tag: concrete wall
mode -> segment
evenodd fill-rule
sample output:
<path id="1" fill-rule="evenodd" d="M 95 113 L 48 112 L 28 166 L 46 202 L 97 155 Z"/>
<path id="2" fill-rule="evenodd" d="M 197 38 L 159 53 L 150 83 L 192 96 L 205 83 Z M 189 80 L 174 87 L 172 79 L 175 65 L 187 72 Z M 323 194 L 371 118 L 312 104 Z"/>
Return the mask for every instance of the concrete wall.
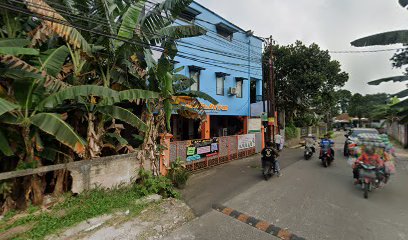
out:
<path id="1" fill-rule="evenodd" d="M 402 125 L 397 122 L 393 122 L 392 124 L 388 124 L 386 130 L 387 128 L 387 134 L 394 138 L 396 140 L 405 147 L 408 147 L 408 129 L 407 125 Z"/>
<path id="2" fill-rule="evenodd" d="M 75 163 L 75 167 L 68 168 L 73 179 L 72 192 L 74 193 L 78 193 L 98 187 L 105 188 L 111 188 L 121 184 L 128 184 L 137 178 L 140 167 L 140 163 L 136 158 L 136 153 L 125 155 L 107 157 L 91 160 L 87 160 Z M 145 169 L 150 169 L 150 163 L 145 163 Z"/>

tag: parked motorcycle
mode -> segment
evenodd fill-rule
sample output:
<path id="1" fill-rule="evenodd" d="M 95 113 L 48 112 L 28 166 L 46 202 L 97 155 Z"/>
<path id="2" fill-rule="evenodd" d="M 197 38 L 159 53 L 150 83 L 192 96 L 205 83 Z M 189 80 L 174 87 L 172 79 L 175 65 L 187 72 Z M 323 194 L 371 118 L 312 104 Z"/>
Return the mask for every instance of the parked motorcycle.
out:
<path id="1" fill-rule="evenodd" d="M 310 146 L 305 146 L 304 155 L 305 160 L 310 160 L 308 159 L 312 158 L 314 152 L 312 147 Z"/>
<path id="2" fill-rule="evenodd" d="M 361 184 L 361 186 L 364 192 L 364 198 L 368 198 L 368 192 L 370 192 L 374 189 L 380 187 L 381 182 L 387 183 L 389 176 L 390 175 L 386 174 L 383 170 L 378 170 L 375 166 L 363 164 L 360 165 L 359 174 L 359 180 Z"/>

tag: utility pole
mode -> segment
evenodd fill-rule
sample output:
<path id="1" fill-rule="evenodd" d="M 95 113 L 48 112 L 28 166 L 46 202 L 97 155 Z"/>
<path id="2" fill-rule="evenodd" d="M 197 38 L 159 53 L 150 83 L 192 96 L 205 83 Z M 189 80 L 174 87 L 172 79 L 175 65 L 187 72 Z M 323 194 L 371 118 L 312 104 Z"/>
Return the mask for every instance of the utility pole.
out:
<path id="1" fill-rule="evenodd" d="M 274 141 L 275 135 L 275 125 L 276 121 L 275 116 L 276 109 L 275 92 L 275 85 L 274 64 L 273 48 L 273 44 L 274 42 L 272 36 L 270 36 L 270 37 L 266 42 L 266 47 L 269 48 L 270 52 L 269 61 L 269 73 L 267 77 L 265 77 L 266 81 L 266 89 L 267 111 L 268 119 L 267 134 L 267 138 L 266 136 L 267 141 Z M 274 119 L 272 125 L 269 121 L 269 120 Z"/>

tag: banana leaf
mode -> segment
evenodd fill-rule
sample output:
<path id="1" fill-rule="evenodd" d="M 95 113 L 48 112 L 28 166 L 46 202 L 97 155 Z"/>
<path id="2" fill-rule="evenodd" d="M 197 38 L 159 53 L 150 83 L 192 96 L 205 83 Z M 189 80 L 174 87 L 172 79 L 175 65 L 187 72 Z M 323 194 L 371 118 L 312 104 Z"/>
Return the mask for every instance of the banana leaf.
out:
<path id="1" fill-rule="evenodd" d="M 143 132 L 147 131 L 148 127 L 143 121 L 130 111 L 124 108 L 123 108 L 116 106 L 104 106 L 102 107 L 98 107 L 97 110 L 98 111 L 115 119 L 120 120 L 129 124 Z"/>
<path id="2" fill-rule="evenodd" d="M 408 89 L 406 89 L 400 92 L 392 95 L 390 96 L 392 97 L 403 98 L 408 96 Z"/>
<path id="3" fill-rule="evenodd" d="M 0 55 L 28 55 L 37 56 L 39 55 L 39 51 L 35 49 L 31 48 L 13 47 L 0 47 Z"/>
<path id="4" fill-rule="evenodd" d="M 86 142 L 79 136 L 69 124 L 62 120 L 60 116 L 56 114 L 50 113 L 38 113 L 31 117 L 30 118 L 32 124 L 36 126 L 43 131 L 55 137 L 58 141 L 74 150 L 77 154 L 83 154 L 85 151 Z"/>
<path id="5" fill-rule="evenodd" d="M 399 0 L 399 4 L 403 7 L 404 7 L 404 8 L 408 6 L 408 0 Z"/>
<path id="6" fill-rule="evenodd" d="M 28 46 L 31 42 L 29 40 L 25 39 L 7 38 L 3 39 L 0 39 L 0 47 L 24 47 Z"/>
<path id="7" fill-rule="evenodd" d="M 14 154 L 8 142 L 7 138 L 1 130 L 0 131 L 0 151 L 6 156 L 10 156 L 14 155 Z"/>
<path id="8" fill-rule="evenodd" d="M 129 90 L 120 91 L 119 94 L 119 100 L 122 101 L 133 101 L 140 100 L 154 99 L 158 99 L 160 96 L 158 92 L 151 91 L 139 89 L 131 89 Z"/>
<path id="9" fill-rule="evenodd" d="M 111 98 L 115 100 L 115 102 L 119 102 L 119 96 L 118 92 L 106 87 L 93 85 L 82 85 L 70 87 L 53 94 L 46 98 L 37 105 L 36 110 L 41 111 L 47 108 L 53 108 L 61 104 L 66 100 L 71 100 L 75 99 L 79 97 L 86 97 L 90 96 L 106 98 Z"/>
<path id="10" fill-rule="evenodd" d="M 63 65 L 67 58 L 69 54 L 69 52 L 68 48 L 64 45 L 56 49 L 52 49 L 48 50 L 40 57 L 42 65 L 40 71 L 44 70 L 48 73 L 47 74 L 52 76 L 56 78 L 61 71 Z"/>
<path id="11" fill-rule="evenodd" d="M 217 103 L 219 102 L 212 97 L 206 93 L 199 91 L 185 91 L 174 94 L 177 96 L 187 96 L 195 98 L 199 98 L 208 101 L 213 104 L 215 105 L 219 104 Z"/>
<path id="12" fill-rule="evenodd" d="M 381 33 L 361 38 L 351 42 L 351 45 L 357 47 L 361 47 L 379 45 L 383 45 L 400 44 L 398 43 L 404 44 L 408 43 L 408 30 L 399 30 L 397 31 L 393 31 Z"/>
<path id="13" fill-rule="evenodd" d="M 141 16 L 141 12 L 145 3 L 145 0 L 141 0 L 136 3 L 136 5 L 131 5 L 128 9 L 123 16 L 123 19 L 120 28 L 119 27 L 118 37 L 126 39 L 132 39 L 137 28 Z M 114 40 L 115 49 L 123 45 L 123 41 Z"/>
<path id="14" fill-rule="evenodd" d="M 88 43 L 78 30 L 73 27 L 58 23 L 56 21 L 52 21 L 43 20 L 45 24 L 57 34 L 67 41 L 71 45 L 76 49 L 80 49 L 84 52 L 90 54 L 90 46 Z M 64 23 L 68 21 L 51 7 L 43 0 L 25 0 L 28 9 L 32 12 L 45 17 L 58 20 Z"/>
<path id="15" fill-rule="evenodd" d="M 388 82 L 390 81 L 397 82 L 401 82 L 406 81 L 408 80 L 408 76 L 404 76 L 406 75 L 402 76 L 396 76 L 384 78 L 372 81 L 367 84 L 372 85 L 378 85 L 384 82 Z"/>
<path id="16" fill-rule="evenodd" d="M 194 37 L 206 34 L 206 30 L 201 27 L 193 25 L 184 25 L 182 26 L 170 26 L 163 28 L 158 31 L 158 33 L 154 39 L 157 39 L 157 42 L 159 42 L 164 38 L 168 37 L 172 39 L 176 40 L 184 38 Z"/>
<path id="17" fill-rule="evenodd" d="M 19 105 L 17 105 L 2 98 L 0 98 L 0 116 L 6 113 L 14 110 L 19 108 Z"/>

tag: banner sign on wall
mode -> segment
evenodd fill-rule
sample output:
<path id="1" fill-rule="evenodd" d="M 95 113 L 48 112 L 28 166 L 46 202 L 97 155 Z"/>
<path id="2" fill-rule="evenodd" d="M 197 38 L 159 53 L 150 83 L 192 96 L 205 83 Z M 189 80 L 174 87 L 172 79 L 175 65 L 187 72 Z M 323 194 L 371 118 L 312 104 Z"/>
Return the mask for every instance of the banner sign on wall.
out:
<path id="1" fill-rule="evenodd" d="M 238 136 L 238 149 L 241 150 L 247 149 L 250 148 L 254 148 L 256 143 L 255 142 L 255 134 L 245 134 L 247 135 L 242 135 Z"/>
<path id="2" fill-rule="evenodd" d="M 187 147 L 187 161 L 194 161 L 199 160 L 206 157 L 211 156 L 218 154 L 219 148 L 219 139 L 217 138 L 212 138 L 214 139 L 204 140 L 195 140 L 191 141 L 191 145 Z"/>

